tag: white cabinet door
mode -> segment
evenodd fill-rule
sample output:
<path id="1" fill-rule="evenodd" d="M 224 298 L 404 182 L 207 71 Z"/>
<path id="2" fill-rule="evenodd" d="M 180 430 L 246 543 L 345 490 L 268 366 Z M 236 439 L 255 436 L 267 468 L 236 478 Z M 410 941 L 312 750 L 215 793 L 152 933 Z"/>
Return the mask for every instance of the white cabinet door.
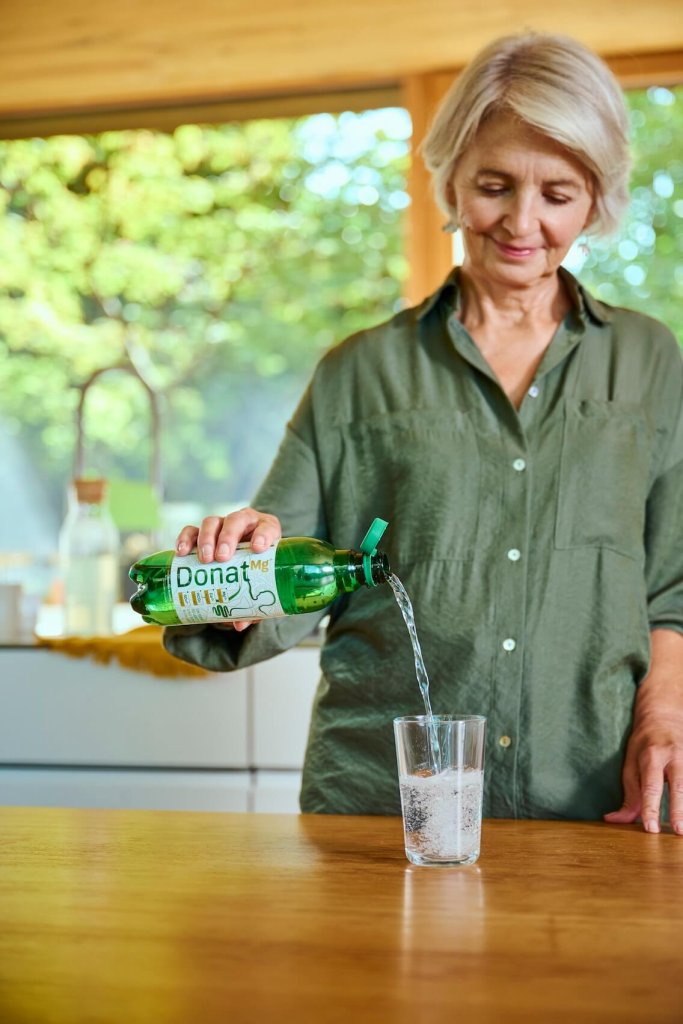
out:
<path id="1" fill-rule="evenodd" d="M 250 693 L 252 705 L 252 763 L 256 768 L 300 769 L 303 764 L 312 703 L 319 677 L 319 660 L 320 652 L 318 647 L 299 647 L 261 664 L 253 666 Z"/>
<path id="2" fill-rule="evenodd" d="M 0 805 L 83 807 L 132 809 L 245 812 L 250 809 L 250 772 L 224 771 L 109 770 L 53 768 L 0 768 Z"/>
<path id="3" fill-rule="evenodd" d="M 167 679 L 125 669 L 115 664 L 101 665 L 88 658 L 70 658 L 58 652 L 26 648 L 0 650 L 0 763 L 9 764 L 114 766 L 159 766 L 217 768 L 245 768 L 249 766 L 247 715 L 247 671 L 211 674 L 204 678 L 191 677 Z"/>

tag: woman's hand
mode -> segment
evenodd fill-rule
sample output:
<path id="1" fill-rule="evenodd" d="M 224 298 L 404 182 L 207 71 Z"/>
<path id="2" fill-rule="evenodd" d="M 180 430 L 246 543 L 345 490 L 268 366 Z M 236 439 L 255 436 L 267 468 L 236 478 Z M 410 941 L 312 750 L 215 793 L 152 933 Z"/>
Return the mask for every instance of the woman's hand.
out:
<path id="1" fill-rule="evenodd" d="M 652 662 L 650 672 L 639 689 L 634 710 L 634 724 L 627 748 L 623 771 L 624 803 L 620 809 L 604 816 L 609 823 L 626 824 L 641 820 L 647 833 L 660 832 L 660 809 L 665 780 L 669 786 L 670 818 L 673 831 L 683 837 L 683 636 L 667 629 L 652 632 Z"/>
<path id="2" fill-rule="evenodd" d="M 176 542 L 176 551 L 178 555 L 188 555 L 196 546 L 199 561 L 205 563 L 213 561 L 227 561 L 233 556 L 239 543 L 250 539 L 252 551 L 262 552 L 277 542 L 282 536 L 280 522 L 275 516 L 249 508 L 245 508 L 223 517 L 217 516 L 210 516 L 203 519 L 199 527 L 188 525 L 181 530 Z M 215 628 L 233 628 L 238 631 L 244 630 L 256 620 L 237 620 L 230 623 L 216 624 Z"/>

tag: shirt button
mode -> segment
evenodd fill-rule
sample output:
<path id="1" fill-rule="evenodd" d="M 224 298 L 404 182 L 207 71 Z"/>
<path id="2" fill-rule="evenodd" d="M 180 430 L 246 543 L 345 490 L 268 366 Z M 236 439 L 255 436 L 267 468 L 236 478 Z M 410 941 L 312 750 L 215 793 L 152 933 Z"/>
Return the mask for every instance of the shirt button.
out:
<path id="1" fill-rule="evenodd" d="M 532 385 L 528 391 L 528 395 L 533 398 L 539 397 L 540 390 L 538 386 Z"/>
<path id="2" fill-rule="evenodd" d="M 504 735 L 499 738 L 499 745 L 503 748 L 507 748 L 511 746 L 512 741 L 510 737 L 506 735 Z"/>
<path id="3" fill-rule="evenodd" d="M 508 652 L 514 651 L 516 647 L 516 641 L 512 638 L 506 638 L 502 644 L 503 649 Z"/>
<path id="4" fill-rule="evenodd" d="M 520 472 L 524 471 L 526 467 L 526 462 L 523 458 L 518 458 L 513 461 L 512 466 L 515 471 Z"/>
<path id="5" fill-rule="evenodd" d="M 515 562 L 519 560 L 521 556 L 521 552 L 515 548 L 513 548 L 507 551 L 507 556 L 510 561 Z"/>

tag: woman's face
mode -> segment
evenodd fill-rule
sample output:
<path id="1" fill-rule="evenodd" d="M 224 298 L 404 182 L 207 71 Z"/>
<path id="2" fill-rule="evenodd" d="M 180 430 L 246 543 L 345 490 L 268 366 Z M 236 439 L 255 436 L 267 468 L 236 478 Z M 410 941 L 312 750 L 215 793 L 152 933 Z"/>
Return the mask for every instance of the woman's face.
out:
<path id="1" fill-rule="evenodd" d="M 554 274 L 572 244 L 590 222 L 593 212 L 593 183 L 588 173 L 579 161 L 559 144 L 509 115 L 496 115 L 484 124 L 457 164 L 450 187 L 450 198 L 457 208 L 465 249 L 465 267 L 473 274 L 515 288 L 525 288 Z"/>

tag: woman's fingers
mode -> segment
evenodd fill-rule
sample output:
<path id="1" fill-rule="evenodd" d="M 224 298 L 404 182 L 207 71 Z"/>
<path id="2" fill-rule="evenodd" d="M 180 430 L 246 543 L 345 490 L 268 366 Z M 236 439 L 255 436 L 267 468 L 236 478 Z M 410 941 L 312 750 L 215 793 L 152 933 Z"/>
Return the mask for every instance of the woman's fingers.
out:
<path id="1" fill-rule="evenodd" d="M 670 803 L 669 812 L 672 829 L 677 835 L 683 836 L 683 750 L 679 744 L 672 742 L 665 727 L 658 736 L 656 729 L 650 737 L 647 744 L 639 740 L 636 733 L 629 741 L 623 773 L 624 802 L 620 809 L 604 815 L 604 820 L 613 824 L 630 824 L 640 819 L 646 832 L 655 834 L 660 832 L 661 805 L 666 781 L 668 783 Z"/>
<path id="2" fill-rule="evenodd" d="M 181 530 L 176 541 L 176 550 L 179 555 L 188 555 L 196 546 L 200 562 L 225 561 L 233 556 L 238 544 L 250 538 L 253 551 L 263 551 L 277 542 L 281 536 L 281 526 L 277 517 L 251 508 L 245 508 L 225 516 L 210 516 L 203 519 L 199 527 L 188 525 Z"/>
<path id="3" fill-rule="evenodd" d="M 673 831 L 678 835 L 683 836 L 683 755 L 668 767 L 668 779 L 670 803 L 670 810 L 669 815 Z"/>
<path id="4" fill-rule="evenodd" d="M 245 508 L 225 516 L 210 516 L 203 519 L 199 527 L 188 525 L 181 530 L 176 541 L 176 552 L 180 555 L 188 555 L 196 546 L 199 562 L 228 561 L 234 554 L 238 544 L 250 538 L 252 549 L 256 552 L 265 550 L 275 544 L 281 538 L 281 526 L 277 517 L 251 508 Z M 232 620 L 234 621 L 213 624 L 215 628 L 232 629 L 240 633 L 259 620 Z"/>
<path id="5" fill-rule="evenodd" d="M 221 630 L 233 630 L 239 632 L 246 630 L 250 626 L 257 623 L 260 620 L 235 620 L 228 622 L 220 622 L 212 623 L 213 628 Z"/>
<path id="6" fill-rule="evenodd" d="M 277 542 L 281 536 L 281 526 L 277 517 L 251 508 L 244 508 L 225 517 L 215 539 L 215 558 L 219 561 L 231 558 L 240 542 L 250 538 L 252 550 L 263 551 Z M 210 546 L 210 540 L 205 541 L 200 529 L 199 543 Z M 202 561 L 211 560 L 203 556 Z"/>
<path id="7" fill-rule="evenodd" d="M 213 561 L 216 550 L 216 542 L 225 521 L 228 517 L 210 516 L 203 519 L 198 532 L 197 543 L 197 551 L 198 557 L 201 562 L 209 562 Z"/>
<path id="8" fill-rule="evenodd" d="M 624 793 L 624 801 L 621 808 L 617 810 L 604 815 L 604 820 L 610 823 L 619 824 L 629 824 L 635 822 L 641 813 L 641 795 L 638 777 L 638 768 L 633 754 L 629 748 L 625 761 L 622 778 Z"/>
<path id="9" fill-rule="evenodd" d="M 180 555 L 186 555 L 190 553 L 196 545 L 198 535 L 199 531 L 197 527 L 192 525 L 186 525 L 180 532 L 176 541 L 176 552 Z"/>
<path id="10" fill-rule="evenodd" d="M 660 812 L 665 780 L 665 765 L 664 752 L 655 749 L 646 751 L 641 760 L 641 778 L 640 783 L 641 809 L 641 817 L 645 831 L 651 833 L 660 833 Z"/>

